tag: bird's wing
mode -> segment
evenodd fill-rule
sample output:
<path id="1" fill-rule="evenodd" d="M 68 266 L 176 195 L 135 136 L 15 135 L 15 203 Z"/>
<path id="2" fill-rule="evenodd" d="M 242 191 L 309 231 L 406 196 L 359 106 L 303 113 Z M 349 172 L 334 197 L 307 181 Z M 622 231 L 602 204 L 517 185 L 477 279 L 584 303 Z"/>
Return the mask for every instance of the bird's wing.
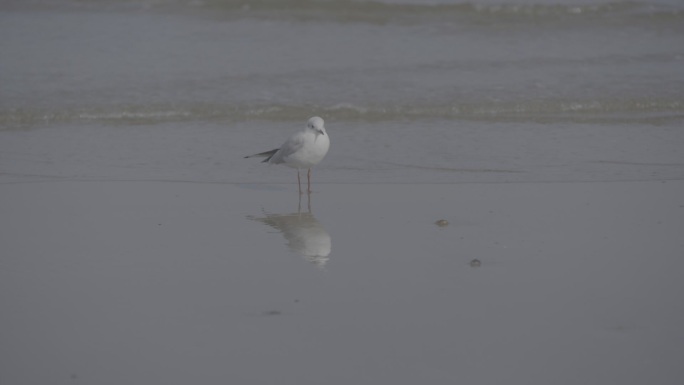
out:
<path id="1" fill-rule="evenodd" d="M 298 151 L 304 146 L 305 142 L 305 136 L 303 131 L 292 136 L 282 145 L 280 149 L 273 157 L 273 163 L 282 163 L 286 157 L 288 157 Z"/>
<path id="2" fill-rule="evenodd" d="M 260 157 L 267 157 L 269 158 L 279 150 L 280 149 L 274 149 L 268 151 L 256 154 L 246 156 L 243 158 Z"/>

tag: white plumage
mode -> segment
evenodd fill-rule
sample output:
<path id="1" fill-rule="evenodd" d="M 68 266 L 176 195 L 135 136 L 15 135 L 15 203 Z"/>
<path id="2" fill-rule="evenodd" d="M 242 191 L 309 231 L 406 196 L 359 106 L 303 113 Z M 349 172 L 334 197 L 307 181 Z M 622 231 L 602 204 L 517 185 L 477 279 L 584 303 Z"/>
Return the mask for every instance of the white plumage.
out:
<path id="1" fill-rule="evenodd" d="M 292 135 L 280 148 L 248 156 L 244 158 L 257 157 L 267 157 L 263 162 L 274 164 L 283 164 L 297 169 L 299 190 L 301 194 L 301 186 L 299 169 L 308 169 L 307 177 L 308 185 L 307 193 L 311 193 L 311 168 L 322 160 L 328 152 L 330 144 L 330 140 L 325 128 L 323 119 L 319 117 L 311 117 L 304 129 Z"/>

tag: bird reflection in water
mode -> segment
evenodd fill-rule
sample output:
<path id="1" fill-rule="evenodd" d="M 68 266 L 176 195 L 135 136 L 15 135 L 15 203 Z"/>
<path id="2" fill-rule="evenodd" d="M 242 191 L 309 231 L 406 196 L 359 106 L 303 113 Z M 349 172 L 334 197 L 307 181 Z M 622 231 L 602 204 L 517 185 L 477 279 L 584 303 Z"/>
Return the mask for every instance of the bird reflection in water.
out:
<path id="1" fill-rule="evenodd" d="M 260 217 L 248 216 L 248 219 L 254 220 L 265 224 L 281 232 L 286 239 L 288 248 L 292 251 L 303 256 L 306 260 L 320 268 L 324 268 L 329 259 L 331 251 L 331 237 L 318 220 L 313 215 L 311 209 L 311 195 L 308 194 L 307 204 L 308 212 L 302 212 L 301 207 L 301 193 L 297 213 L 287 214 L 272 214 L 264 213 L 265 217 Z"/>

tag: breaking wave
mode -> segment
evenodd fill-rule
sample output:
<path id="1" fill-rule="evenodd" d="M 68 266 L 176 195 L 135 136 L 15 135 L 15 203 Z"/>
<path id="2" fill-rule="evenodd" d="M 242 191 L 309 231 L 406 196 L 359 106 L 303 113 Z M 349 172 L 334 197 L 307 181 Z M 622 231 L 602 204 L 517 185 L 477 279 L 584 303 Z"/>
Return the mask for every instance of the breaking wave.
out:
<path id="1" fill-rule="evenodd" d="M 104 108 L 52 110 L 30 109 L 26 108 L 0 111 L 0 131 L 72 123 L 144 125 L 173 122 L 212 121 L 234 122 L 253 120 L 282 121 L 299 121 L 311 115 L 320 115 L 333 121 L 355 120 L 372 122 L 387 121 L 432 119 L 507 122 L 513 121 L 554 122 L 560 121 L 613 123 L 618 124 L 633 122 L 656 124 L 662 122 L 684 119 L 684 100 L 632 100 L 560 101 L 547 101 L 516 103 L 463 104 L 420 106 L 397 105 L 385 106 L 361 106 L 345 103 L 326 106 L 310 105 L 272 105 L 268 106 L 248 105 L 243 106 L 219 105 L 195 105 L 176 107 L 160 105 L 140 106 L 124 106 Z"/>
<path id="2" fill-rule="evenodd" d="M 345 0 L 157 0 L 89 0 L 71 1 L 65 0 L 52 2 L 49 7 L 54 8 L 58 6 L 68 7 L 91 8 L 155 10 L 187 12 L 207 11 L 218 17 L 314 18 L 345 22 L 390 22 L 435 20 L 454 21 L 463 21 L 486 24 L 509 21 L 534 22 L 569 20 L 594 20 L 598 22 L 627 19 L 632 20 L 638 19 L 659 22 L 666 20 L 684 20 L 684 9 L 681 5 L 633 1 L 612 1 L 595 3 L 571 0 L 566 3 L 549 4 L 538 0 L 527 3 L 479 3 L 475 1 L 451 2 L 426 2 L 417 0 L 397 2 Z M 23 3 L 14 1 L 15 6 L 47 6 L 43 1 L 30 0 Z"/>

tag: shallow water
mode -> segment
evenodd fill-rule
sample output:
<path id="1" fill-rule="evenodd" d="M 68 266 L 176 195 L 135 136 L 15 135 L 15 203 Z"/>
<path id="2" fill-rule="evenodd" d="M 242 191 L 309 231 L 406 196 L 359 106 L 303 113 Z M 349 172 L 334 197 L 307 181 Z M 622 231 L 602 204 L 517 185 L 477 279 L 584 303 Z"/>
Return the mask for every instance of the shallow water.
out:
<path id="1" fill-rule="evenodd" d="M 32 124 L 48 120 L 75 121 L 141 120 L 149 123 L 172 120 L 247 120 L 255 118 L 300 120 L 314 112 L 335 119 L 387 120 L 429 118 L 486 119 L 509 115 L 536 116 L 648 113 L 681 118 L 684 53 L 680 47 L 684 9 L 674 4 L 616 2 L 581 6 L 560 3 L 523 6 L 512 3 L 502 6 L 472 3 L 439 6 L 362 2 L 321 2 L 315 1 L 259 2 L 245 11 L 235 3 L 160 3 L 110 1 L 106 2 L 65 2 L 49 6 L 3 7 L 2 18 L 2 122 Z"/>
<path id="2" fill-rule="evenodd" d="M 0 261 L 0 379 L 2 383 L 186 384 L 191 383 L 371 384 L 464 383 L 475 384 L 674 384 L 684 379 L 681 363 L 684 314 L 681 305 L 683 258 L 684 182 L 501 184 L 321 185 L 308 203 L 292 186 L 140 182 L 51 182 L 4 184 L 0 189 L 0 243 L 3 252 Z M 437 219 L 448 220 L 449 226 L 436 226 Z"/>
<path id="3" fill-rule="evenodd" d="M 597 2 L 580 5 L 558 1 L 527 5 L 516 2 L 443 2 L 438 5 L 404 2 L 327 2 L 294 0 L 283 2 L 158 2 L 118 1 L 4 2 L 0 7 L 0 84 L 0 173 L 5 181 L 56 179 L 100 180 L 143 179 L 219 182 L 294 181 L 292 173 L 264 169 L 242 160 L 242 155 L 276 147 L 311 115 L 324 116 L 333 141 L 331 152 L 315 177 L 321 182 L 391 182 L 546 181 L 676 179 L 684 176 L 682 121 L 684 117 L 684 51 L 682 46 L 684 10 L 678 2 Z"/>

